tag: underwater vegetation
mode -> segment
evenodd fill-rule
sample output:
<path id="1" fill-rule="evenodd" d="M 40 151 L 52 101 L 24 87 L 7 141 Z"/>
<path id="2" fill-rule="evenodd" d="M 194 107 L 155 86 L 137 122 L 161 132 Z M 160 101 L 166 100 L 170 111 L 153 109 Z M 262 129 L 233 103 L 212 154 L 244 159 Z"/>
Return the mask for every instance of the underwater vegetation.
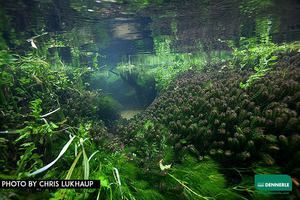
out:
<path id="1" fill-rule="evenodd" d="M 130 80 L 136 82 L 141 85 L 139 87 L 143 86 L 150 90 L 154 87 L 155 91 L 158 93 L 166 88 L 177 75 L 191 69 L 200 70 L 211 65 L 218 64 L 229 60 L 230 56 L 228 51 L 204 52 L 202 43 L 197 44 L 197 52 L 193 54 L 191 53 L 176 53 L 172 52 L 171 47 L 171 41 L 172 41 L 170 37 L 158 37 L 155 41 L 155 55 L 146 55 L 138 57 L 127 62 L 123 62 L 118 65 L 117 70 L 127 82 Z M 232 43 L 231 46 L 235 47 Z M 269 48 L 266 49 L 270 50 Z"/>
<path id="2" fill-rule="evenodd" d="M 50 18 L 39 24 L 39 30 L 31 33 L 44 32 L 25 41 L 18 38 L 20 33 L 12 28 L 15 21 L 0 8 L 0 61 L 0 179 L 16 180 L 101 180 L 101 188 L 89 189 L 48 189 L 42 190 L 20 189 L 0 189 L 0 199 L 28 199 L 77 200 L 86 199 L 109 200 L 171 200 L 176 199 L 189 200 L 272 199 L 295 200 L 300 198 L 300 191 L 296 186 L 300 181 L 300 49 L 299 41 L 287 43 L 274 43 L 270 29 L 278 29 L 279 23 L 272 15 L 260 18 L 259 14 L 275 6 L 275 1 L 267 0 L 261 1 L 255 0 L 241 1 L 234 10 L 242 15 L 258 16 L 251 25 L 257 36 L 222 39 L 222 23 L 219 30 L 205 30 L 206 24 L 198 30 L 192 29 L 191 36 L 201 37 L 201 31 L 210 33 L 217 32 L 220 37 L 205 41 L 201 39 L 193 42 L 193 51 L 188 48 L 182 51 L 175 51 L 175 46 L 190 36 L 184 29 L 181 6 L 189 5 L 188 1 L 177 1 L 177 7 L 158 16 L 154 13 L 152 26 L 164 26 L 163 31 L 152 28 L 151 43 L 153 52 L 135 57 L 126 52 L 130 59 L 118 63 L 114 67 L 101 64 L 106 56 L 99 53 L 117 39 L 110 36 L 108 25 L 121 36 L 136 37 L 137 25 L 131 21 L 134 15 L 130 12 L 140 12 L 156 7 L 160 9 L 170 0 L 121 0 L 81 1 L 96 9 L 85 8 L 76 0 L 67 1 L 70 7 L 67 11 L 77 14 L 72 21 L 69 15 L 66 21 L 60 19 L 52 24 Z M 294 181 L 293 191 L 287 194 L 261 193 L 254 188 L 254 174 L 289 174 Z M 105 82 L 106 88 L 114 87 L 120 93 L 126 93 L 125 98 L 136 102 L 128 105 L 138 104 L 134 110 L 126 110 L 129 117 L 121 117 L 121 111 L 125 106 L 111 93 L 101 89 Z M 223 1 L 216 5 L 210 1 L 198 1 L 203 15 L 212 15 L 210 23 L 214 26 L 214 7 L 222 8 Z M 90 30 L 79 27 L 70 28 L 72 23 L 85 15 L 87 15 Z M 92 15 L 102 14 L 108 18 L 115 15 L 120 10 L 124 11 L 118 21 L 88 18 Z M 60 34 L 44 31 L 44 27 L 54 28 L 56 23 L 61 26 Z M 138 39 L 135 43 L 142 46 L 147 42 Z M 19 0 L 18 5 L 26 7 L 23 1 Z M 57 2 L 55 10 L 64 5 Z M 238 32 L 245 28 L 239 23 Z M 123 3 L 128 6 L 127 10 L 122 10 Z M 157 20 L 167 20 L 161 25 Z M 46 0 L 44 7 L 51 7 Z M 90 21 L 102 21 L 95 25 Z M 118 87 L 124 83 L 129 87 Z M 72 30 L 64 31 L 63 26 Z"/>
<path id="3" fill-rule="evenodd" d="M 1 100 L 1 109 L 2 111 L 1 120 L 6 123 L 1 124 L 1 129 L 4 130 L 10 128 L 14 128 L 18 121 L 25 121 L 30 112 L 29 106 L 31 101 L 40 99 L 44 107 L 48 107 L 49 111 L 56 110 L 56 119 L 67 120 L 72 118 L 71 122 L 78 122 L 81 120 L 95 119 L 104 120 L 104 115 L 106 120 L 113 120 L 118 118 L 118 103 L 108 96 L 95 91 L 89 91 L 85 90 L 84 79 L 84 75 L 90 70 L 80 70 L 67 67 L 63 64 L 53 67 L 43 58 L 36 55 L 19 56 L 3 50 L 0 52 L 1 62 L 1 80 L 0 84 L 1 88 L 0 94 Z"/>
<path id="4" fill-rule="evenodd" d="M 189 153 L 201 161 L 208 155 L 227 167 L 246 167 L 250 165 L 273 166 L 280 166 L 281 172 L 289 174 L 294 177 L 299 177 L 299 164 L 298 156 L 300 148 L 299 131 L 300 119 L 298 115 L 299 109 L 299 79 L 300 75 L 299 66 L 299 53 L 292 52 L 278 54 L 279 61 L 273 69 L 262 79 L 257 80 L 246 88 L 241 88 L 239 84 L 245 80 L 254 73 L 248 70 L 231 69 L 227 67 L 218 68 L 204 74 L 193 71 L 189 71 L 181 75 L 171 83 L 166 92 L 159 96 L 148 108 L 145 112 L 131 120 L 128 125 L 120 125 L 120 132 L 124 133 L 124 142 L 136 147 L 134 151 L 137 155 L 143 157 L 140 161 L 143 166 L 151 166 L 150 160 L 164 158 L 163 142 L 169 144 L 176 155 L 173 161 Z M 146 135 L 140 136 L 141 126 L 145 128 Z M 161 153 L 157 152 L 153 149 L 159 149 Z M 148 144 L 152 140 L 152 147 Z M 147 154 L 147 150 L 154 148 Z"/>
<path id="5" fill-rule="evenodd" d="M 289 140 L 295 142 L 298 137 L 299 125 L 299 119 L 297 113 L 299 110 L 298 100 L 299 80 L 299 55 L 295 53 L 290 53 L 290 56 L 284 55 L 280 55 L 286 62 L 279 62 L 273 70 L 267 74 L 265 78 L 257 81 L 246 89 L 240 88 L 240 83 L 249 76 L 250 72 L 230 69 L 221 69 L 217 72 L 199 73 L 192 71 L 187 72 L 176 79 L 169 87 L 167 92 L 158 97 L 144 113 L 134 119 L 125 130 L 125 137 L 128 133 L 128 141 L 132 141 L 131 135 L 135 133 L 135 129 L 139 130 L 139 124 L 143 124 L 145 120 L 151 121 L 155 124 L 161 124 L 166 127 L 172 132 L 169 139 L 174 145 L 175 149 L 192 151 L 198 156 L 203 156 L 206 152 L 217 158 L 224 159 L 228 161 L 234 161 L 243 165 L 247 165 L 247 160 L 256 159 L 259 153 L 264 158 L 271 158 L 270 154 L 278 155 L 279 145 L 283 140 L 288 143 Z M 159 134 L 157 129 L 156 136 L 160 142 L 163 134 Z M 274 159 L 266 159 L 267 164 L 272 164 Z M 281 163 L 288 163 L 286 160 Z"/>
<path id="6" fill-rule="evenodd" d="M 276 45 L 260 54 L 244 58 L 244 51 L 251 51 L 251 48 L 260 48 L 258 44 L 249 48 L 235 48 L 231 60 L 201 68 L 186 68 L 175 76 L 146 110 L 129 120 L 119 118 L 119 104 L 113 98 L 98 90 L 89 90 L 88 77 L 95 72 L 89 68 L 78 69 L 57 61 L 55 65 L 51 65 L 49 61 L 35 53 L 22 56 L 7 50 L 1 50 L 1 130 L 0 178 L 5 179 L 53 179 L 59 177 L 63 179 L 95 179 L 101 181 L 101 187 L 97 189 L 46 190 L 40 193 L 36 193 L 29 190 L 5 190 L 0 193 L 2 199 L 20 199 L 24 196 L 34 199 L 192 199 L 270 199 L 275 197 L 271 194 L 258 193 L 253 187 L 253 176 L 258 173 L 287 173 L 295 180 L 299 179 L 300 127 L 299 109 L 300 79 L 300 57 L 297 43 L 283 49 Z M 149 84 L 136 73 L 140 71 L 119 68 L 119 73 L 123 73 L 123 78 L 136 77 L 135 84 Z M 268 70 L 261 76 L 256 77 L 259 67 Z M 296 190 L 287 197 L 295 200 L 299 194 Z M 286 196 L 277 194 L 276 199 L 286 199 Z M 271 60 L 262 66 L 261 60 Z"/>

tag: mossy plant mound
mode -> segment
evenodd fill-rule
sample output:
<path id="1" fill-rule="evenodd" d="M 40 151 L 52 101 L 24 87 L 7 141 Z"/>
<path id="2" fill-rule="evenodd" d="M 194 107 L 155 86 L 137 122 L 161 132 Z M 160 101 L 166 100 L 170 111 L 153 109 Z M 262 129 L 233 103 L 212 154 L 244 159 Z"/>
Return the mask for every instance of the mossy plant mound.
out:
<path id="1" fill-rule="evenodd" d="M 170 85 L 166 91 L 159 96 L 145 112 L 133 118 L 128 125 L 119 125 L 119 132 L 124 133 L 125 143 L 134 145 L 140 143 L 152 143 L 159 147 L 163 140 L 172 145 L 176 155 L 183 155 L 189 152 L 201 158 L 206 155 L 210 155 L 217 160 L 236 166 L 245 166 L 254 161 L 261 161 L 267 165 L 280 164 L 289 169 L 290 174 L 296 174 L 300 167 L 299 162 L 295 162 L 296 156 L 300 150 L 300 119 L 299 115 L 300 107 L 300 80 L 299 53 L 290 53 L 290 55 L 279 55 L 280 59 L 277 66 L 272 69 L 266 76 L 256 81 L 245 89 L 241 89 L 240 83 L 245 82 L 252 72 L 244 70 L 233 70 L 225 67 L 204 73 L 189 71 L 179 77 Z M 143 131 L 144 136 L 140 137 L 138 133 L 147 121 L 153 123 L 152 127 Z"/>

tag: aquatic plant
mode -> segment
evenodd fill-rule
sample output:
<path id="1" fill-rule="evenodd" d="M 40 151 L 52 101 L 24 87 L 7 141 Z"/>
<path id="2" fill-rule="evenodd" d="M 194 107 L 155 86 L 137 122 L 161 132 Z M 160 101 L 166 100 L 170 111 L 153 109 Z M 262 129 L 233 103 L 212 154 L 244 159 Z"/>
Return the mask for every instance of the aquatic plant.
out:
<path id="1" fill-rule="evenodd" d="M 258 80 L 265 76 L 272 68 L 276 63 L 278 59 L 278 55 L 281 51 L 287 53 L 293 51 L 297 51 L 299 48 L 299 44 L 295 43 L 287 44 L 276 44 L 272 42 L 272 38 L 270 35 L 270 31 L 272 27 L 272 21 L 267 18 L 261 19 L 256 19 L 256 29 L 257 37 L 253 37 L 249 38 L 241 37 L 238 42 L 228 41 L 227 43 L 232 49 L 232 56 L 230 64 L 233 68 L 237 67 L 241 69 L 249 69 L 253 70 L 253 74 L 251 74 L 244 84 L 244 82 L 240 82 L 240 87 L 243 89 L 247 88 L 257 80 Z M 269 2 L 268 0 L 264 2 Z"/>
<path id="2" fill-rule="evenodd" d="M 110 121 L 117 117 L 117 103 L 110 98 L 99 92 L 85 91 L 84 77 L 85 71 L 80 71 L 75 68 L 70 68 L 62 63 L 61 65 L 51 66 L 45 58 L 41 57 L 34 53 L 26 56 L 20 56 L 7 51 L 0 51 L 1 63 L 1 101 L 0 105 L 1 113 L 1 127 L 1 144 L 3 152 L 1 154 L 1 163 L 6 163 L 1 168 L 1 178 L 17 179 L 26 178 L 29 176 L 41 177 L 43 173 L 47 177 L 72 177 L 75 173 L 77 177 L 81 177 L 87 179 L 90 175 L 90 165 L 88 161 L 89 156 L 96 152 L 95 146 L 100 144 L 104 145 L 107 140 L 107 129 L 102 120 L 105 112 L 110 112 L 113 118 L 104 118 Z M 16 191 L 12 193 L 25 195 L 26 192 Z M 79 159 L 83 160 L 82 165 L 76 165 Z M 54 169 L 60 168 L 59 173 Z M 65 162 L 70 164 L 68 165 L 61 164 Z M 65 169 L 67 165 L 71 169 Z M 4 145 L 4 141 L 9 142 Z"/>
<path id="3" fill-rule="evenodd" d="M 95 76 L 100 59 L 98 48 L 105 46 L 110 38 L 102 25 L 93 27 L 102 39 L 92 38 L 82 27 L 54 36 L 45 32 L 24 41 L 33 51 L 26 51 L 21 55 L 7 49 L 21 44 L 19 40 L 13 39 L 17 34 L 9 26 L 9 21 L 0 7 L 0 47 L 7 50 L 0 50 L 0 150 L 0 177 L 4 179 L 21 179 L 25 178 L 46 179 L 93 179 L 101 181 L 101 187 L 96 189 L 47 190 L 41 193 L 23 190 L 7 190 L 0 193 L 0 199 L 21 199 L 25 196 L 29 199 L 199 199 L 272 199 L 274 196 L 260 194 L 253 189 L 253 175 L 257 173 L 286 173 L 299 179 L 300 132 L 299 44 L 282 45 L 274 44 L 269 36 L 274 20 L 269 17 L 263 18 L 257 17 L 255 21 L 256 38 L 242 38 L 232 46 L 232 58 L 228 61 L 228 51 L 214 51 L 211 44 L 204 45 L 197 40 L 197 51 L 185 51 L 180 53 L 173 48 L 181 39 L 179 16 L 176 11 L 166 12 L 163 18 L 167 18 L 167 28 L 174 36 L 158 36 L 153 33 L 155 55 L 134 58 L 130 57 L 128 62 L 122 62 L 114 73 L 135 89 L 142 105 L 150 105 L 147 109 L 130 120 L 119 120 L 119 103 L 101 91 L 92 90 L 91 81 Z M 274 4 L 268 0 L 260 1 L 252 0 L 240 3 L 240 10 L 246 15 L 264 11 L 254 6 L 270 7 Z M 136 0 L 131 2 L 120 0 L 111 4 L 119 8 L 120 1 L 128 4 L 130 10 L 142 10 L 149 7 L 154 3 L 162 5 L 166 0 Z M 72 1 L 70 7 L 81 12 L 87 9 L 77 5 Z M 101 2 L 110 15 L 109 4 Z M 67 52 L 69 58 L 63 58 L 62 52 Z M 139 39 L 133 44 L 144 45 Z M 207 4 L 214 5 L 205 0 L 201 6 Z M 159 90 L 159 96 L 152 102 L 156 94 Z M 8 35 L 3 34 L 4 29 L 9 31 Z M 292 192 L 289 197 L 294 197 Z"/>
<path id="4" fill-rule="evenodd" d="M 299 128 L 295 123 L 299 121 L 295 102 L 291 99 L 297 99 L 298 87 L 296 87 L 299 74 L 298 66 L 300 62 L 293 62 L 298 59 L 290 59 L 288 70 L 284 68 L 280 64 L 274 67 L 264 78 L 264 80 L 259 79 L 245 90 L 240 89 L 240 82 L 248 76 L 249 72 L 245 71 L 242 73 L 238 70 L 223 69 L 217 73 L 213 72 L 204 74 L 190 71 L 178 77 L 169 87 L 167 91 L 154 101 L 150 107 L 142 114 L 132 119 L 124 132 L 126 137 L 130 140 L 132 133 L 137 132 L 140 128 L 140 124 L 145 122 L 145 120 L 152 120 L 158 128 L 160 123 L 170 131 L 168 141 L 173 145 L 176 152 L 179 153 L 189 152 L 200 157 L 209 154 L 215 159 L 220 161 L 224 164 L 233 165 L 243 165 L 256 160 L 263 160 L 265 164 L 270 165 L 290 162 L 287 160 L 295 158 L 287 158 L 283 161 L 281 155 L 284 151 L 279 145 L 278 135 L 284 135 L 289 138 L 299 132 Z M 293 56 L 300 56 L 295 52 L 290 54 Z M 153 136 L 161 131 L 157 128 Z"/>
<path id="5" fill-rule="evenodd" d="M 168 176 L 165 180 L 166 182 L 163 186 L 166 193 L 168 193 L 174 198 L 197 199 L 240 199 L 241 197 L 236 193 L 226 188 L 226 181 L 224 176 L 219 172 L 219 168 L 217 164 L 212 160 L 210 158 L 206 157 L 200 162 L 195 158 L 187 154 L 182 158 L 180 165 L 174 165 L 166 172 Z"/>
<path id="6" fill-rule="evenodd" d="M 171 47 L 173 42 L 175 42 L 175 38 L 168 36 L 162 36 L 158 37 L 154 37 L 155 55 L 151 55 L 130 56 L 127 62 L 123 62 L 119 64 L 118 68 L 118 72 L 123 76 L 125 80 L 136 79 L 144 83 L 148 80 L 154 79 L 155 83 L 155 89 L 159 92 L 167 88 L 172 81 L 179 75 L 182 73 L 192 69 L 197 70 L 210 69 L 211 65 L 215 65 L 224 62 L 229 59 L 229 53 L 226 51 L 213 51 L 208 53 L 203 50 L 203 46 L 199 41 L 198 47 L 196 52 L 190 53 L 182 53 L 174 52 Z"/>
<path id="7" fill-rule="evenodd" d="M 41 57 L 34 53 L 24 56 L 20 56 L 7 51 L 0 51 L 1 63 L 1 80 L 0 85 L 1 89 L 0 94 L 1 101 L 0 105 L 3 112 L 1 116 L 2 122 L 5 118 L 5 124 L 1 124 L 1 129 L 6 130 L 10 128 L 22 128 L 13 126 L 17 121 L 24 121 L 23 117 L 28 117 L 28 112 L 29 102 L 38 98 L 43 101 L 43 106 L 51 110 L 59 108 L 59 112 L 55 113 L 55 117 L 59 117 L 62 121 L 66 119 L 70 120 L 70 124 L 75 124 L 84 118 L 86 120 L 97 119 L 106 119 L 110 121 L 114 120 L 118 118 L 118 103 L 102 93 L 95 91 L 87 91 L 85 78 L 87 73 L 91 73 L 89 69 L 81 70 L 77 68 L 72 68 L 62 63 L 59 65 L 52 66 L 45 58 Z M 110 119 L 103 117 L 109 112 L 111 115 Z M 79 120 L 79 116 L 84 117 Z"/>
<path id="8" fill-rule="evenodd" d="M 250 75 L 246 83 L 240 83 L 240 88 L 246 88 L 250 86 L 254 82 L 259 79 L 266 75 L 267 73 L 275 63 L 277 60 L 277 56 L 274 54 L 283 51 L 288 51 L 289 47 L 286 45 L 278 45 L 273 43 L 268 39 L 263 42 L 258 43 L 254 38 L 248 39 L 250 38 L 240 38 L 240 48 L 233 48 L 233 62 L 230 64 L 233 66 L 240 66 L 240 69 L 249 68 L 254 70 L 254 74 Z"/>

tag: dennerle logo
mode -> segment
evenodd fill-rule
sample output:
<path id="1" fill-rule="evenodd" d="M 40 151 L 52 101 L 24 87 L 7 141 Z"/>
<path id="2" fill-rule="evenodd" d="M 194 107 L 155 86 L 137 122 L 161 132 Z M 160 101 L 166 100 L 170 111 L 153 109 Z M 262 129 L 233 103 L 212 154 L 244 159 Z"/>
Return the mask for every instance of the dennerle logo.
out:
<path id="1" fill-rule="evenodd" d="M 291 177 L 287 175 L 277 174 L 262 174 L 258 175 L 255 175 L 255 187 L 257 190 L 266 191 L 292 191 L 292 181 Z"/>

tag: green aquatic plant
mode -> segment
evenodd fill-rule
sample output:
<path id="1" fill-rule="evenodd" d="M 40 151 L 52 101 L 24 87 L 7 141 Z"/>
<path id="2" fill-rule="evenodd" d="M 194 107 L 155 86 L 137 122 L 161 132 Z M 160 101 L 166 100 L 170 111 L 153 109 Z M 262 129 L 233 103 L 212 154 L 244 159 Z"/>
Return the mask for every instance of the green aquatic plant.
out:
<path id="1" fill-rule="evenodd" d="M 233 61 L 231 64 L 234 66 L 238 66 L 242 69 L 250 69 L 254 70 L 254 74 L 249 77 L 246 83 L 241 82 L 240 85 L 241 88 L 247 88 L 257 80 L 261 78 L 267 74 L 267 73 L 272 67 L 276 62 L 278 58 L 275 54 L 281 51 L 287 51 L 289 46 L 282 44 L 284 45 L 278 45 L 273 43 L 268 39 L 263 42 L 257 43 L 255 38 L 248 39 L 250 38 L 240 38 L 240 48 L 233 48 Z"/>
<path id="2" fill-rule="evenodd" d="M 91 170 L 90 178 L 96 180 L 101 180 L 101 187 L 97 189 L 83 190 L 65 190 L 61 189 L 52 194 L 52 199 L 78 199 L 94 197 L 97 199 L 128 199 L 132 200 L 141 199 L 147 199 L 151 200 L 158 199 L 165 199 L 159 192 L 151 188 L 151 185 L 145 180 L 141 179 L 142 173 L 140 169 L 133 161 L 129 160 L 128 155 L 124 154 L 124 152 L 118 151 L 111 153 L 104 149 L 93 155 L 89 157 L 90 166 Z M 76 159 L 70 169 L 76 171 L 76 167 L 72 167 L 79 161 Z M 79 153 L 77 158 L 82 154 Z M 75 175 L 78 177 L 78 174 Z"/>
<path id="3" fill-rule="evenodd" d="M 47 122 L 45 118 L 41 118 L 41 114 L 42 110 L 41 105 L 42 101 L 39 99 L 30 102 L 32 120 L 25 122 L 26 126 L 20 130 L 12 131 L 7 131 L 6 135 L 7 134 L 13 134 L 6 137 L 9 138 L 13 138 L 16 136 L 14 143 L 14 147 L 8 147 L 7 151 L 13 151 L 14 148 L 16 152 L 14 156 L 18 159 L 9 162 L 7 159 L 8 164 L 15 161 L 17 166 L 15 171 L 9 174 L 10 176 L 18 178 L 23 178 L 27 176 L 38 168 L 43 164 L 42 158 L 42 154 L 38 154 L 38 148 L 40 150 L 48 146 L 48 139 L 52 136 L 53 132 L 59 127 L 57 125 L 51 122 Z"/>
<path id="4" fill-rule="evenodd" d="M 283 45 L 275 45 L 269 36 L 274 22 L 272 18 L 257 18 L 255 31 L 258 37 L 252 40 L 242 39 L 233 47 L 232 69 L 228 69 L 226 64 L 222 63 L 222 68 L 213 65 L 228 60 L 227 51 L 209 51 L 211 46 L 199 44 L 198 50 L 191 53 L 178 52 L 175 46 L 188 37 L 181 35 L 181 16 L 172 11 L 166 11 L 163 17 L 174 36 L 157 36 L 153 33 L 155 55 L 147 55 L 133 58 L 120 64 L 115 75 L 119 74 L 124 81 L 134 87 L 137 95 L 150 90 L 159 90 L 160 94 L 146 110 L 129 120 L 118 120 L 118 126 L 114 125 L 120 106 L 114 99 L 100 91 L 91 90 L 90 80 L 94 77 L 100 58 L 98 46 L 105 47 L 110 36 L 102 30 L 104 26 L 97 23 L 91 30 L 74 28 L 67 33 L 63 32 L 54 37 L 52 32 L 41 37 L 29 40 L 33 51 L 21 56 L 7 50 L 0 50 L 0 121 L 5 123 L 0 123 L 0 177 L 4 179 L 20 179 L 24 178 L 47 179 L 92 179 L 101 181 L 101 187 L 93 189 L 57 189 L 35 192 L 23 190 L 13 191 L 8 190 L 0 193 L 0 199 L 21 199 L 25 196 L 29 199 L 147 199 L 266 199 L 272 196 L 258 194 L 253 187 L 253 173 L 287 173 L 297 177 L 299 170 L 299 96 L 299 56 L 293 52 L 289 54 L 277 53 L 289 49 Z M 121 0 L 114 2 L 96 2 L 104 6 L 94 11 L 109 14 L 119 11 L 119 2 L 126 3 L 131 10 L 142 10 L 156 3 L 162 5 L 166 0 L 137 0 L 131 1 Z M 270 7 L 274 4 L 268 0 L 260 1 L 253 0 L 240 2 L 242 13 L 258 13 L 262 11 L 259 7 Z M 1 16 L 0 31 L 8 30 L 7 20 L 0 7 Z M 79 6 L 78 2 L 70 1 L 71 7 L 80 12 L 86 11 L 86 7 Z M 71 60 L 62 58 L 61 48 L 69 52 Z M 148 43 L 141 40 L 134 40 L 134 44 L 141 47 Z M 4 39 L 0 33 L 0 46 L 7 49 Z M 235 176 L 225 173 L 230 166 Z M 12 39 L 11 44 L 21 44 L 16 40 Z M 259 162 L 259 166 L 249 166 L 254 162 Z M 116 79 L 108 79 L 109 86 Z M 211 4 L 207 0 L 203 4 Z M 14 35 L 10 33 L 8 39 Z"/>
<path id="5" fill-rule="evenodd" d="M 139 168 L 134 163 L 129 161 L 123 153 L 113 155 L 111 162 L 104 162 L 102 166 L 97 173 L 100 175 L 100 179 L 107 183 L 100 188 L 99 192 L 101 192 L 102 196 L 105 195 L 106 191 L 108 190 L 107 194 L 109 198 L 106 199 L 149 199 L 164 199 L 162 195 L 158 193 L 158 191 L 151 189 L 151 185 L 146 181 L 140 178 L 142 174 Z M 119 159 L 118 161 L 115 159 Z"/>
<path id="6" fill-rule="evenodd" d="M 134 138 L 132 142 L 131 141 L 131 146 L 130 148 L 132 153 L 134 153 L 140 158 L 144 158 L 140 160 L 142 164 L 148 167 L 155 165 L 154 161 L 160 157 L 163 154 L 167 152 L 170 153 L 168 148 L 167 139 L 169 135 L 169 130 L 165 127 L 161 125 L 155 124 L 153 121 L 150 120 L 146 121 L 133 132 L 132 134 Z M 156 131 L 159 127 L 160 131 L 156 133 Z M 153 136 L 154 133 L 154 138 Z"/>
<path id="7" fill-rule="evenodd" d="M 121 63 L 118 68 L 121 73 L 126 72 L 127 78 L 129 73 L 131 77 L 137 76 L 142 80 L 149 80 L 148 76 L 149 77 L 153 77 L 155 81 L 155 86 L 157 91 L 162 91 L 167 88 L 174 79 L 179 75 L 189 70 L 202 70 L 205 68 L 209 68 L 213 65 L 219 63 L 224 62 L 229 59 L 228 52 L 224 51 L 217 51 L 205 52 L 200 42 L 196 51 L 192 53 L 179 53 L 171 47 L 175 40 L 175 38 L 168 36 L 161 36 L 159 37 L 155 37 L 154 40 L 155 55 L 142 55 L 134 57 L 133 55 L 127 63 L 125 62 Z"/>
<path id="8" fill-rule="evenodd" d="M 86 68 L 82 69 L 69 66 L 60 61 L 55 65 L 51 65 L 47 59 L 35 53 L 29 53 L 25 56 L 20 56 L 8 51 L 0 51 L 0 74 L 1 78 L 0 85 L 0 98 L 1 100 L 0 105 L 3 112 L 0 119 L 5 118 L 6 123 L 1 125 L 2 130 L 9 129 L 13 124 L 23 120 L 22 117 L 28 115 L 29 102 L 36 99 L 41 99 L 45 107 L 50 110 L 54 110 L 60 106 L 60 111 L 54 114 L 63 121 L 66 117 L 69 121 L 72 115 L 71 123 L 75 124 L 79 121 L 79 115 L 85 116 L 85 120 L 97 119 L 104 119 L 108 113 L 111 115 L 109 122 L 118 118 L 118 103 L 111 98 L 98 91 L 87 91 L 88 83 L 88 77 L 94 70 Z"/>
<path id="9" fill-rule="evenodd" d="M 293 43 L 289 44 L 276 44 L 272 42 L 272 38 L 270 34 L 272 26 L 272 21 L 268 18 L 264 19 L 256 19 L 256 28 L 257 36 L 250 38 L 241 37 L 237 46 L 232 41 L 228 43 L 232 50 L 232 58 L 230 62 L 231 67 L 235 68 L 252 70 L 253 72 L 245 82 L 241 82 L 239 86 L 243 89 L 246 89 L 256 81 L 260 79 L 266 75 L 272 68 L 278 60 L 278 53 L 283 52 L 288 52 L 299 49 Z"/>
<path id="10" fill-rule="evenodd" d="M 166 171 L 168 178 L 166 178 L 167 184 L 166 189 L 171 190 L 178 188 L 176 194 L 172 194 L 173 198 L 178 198 L 182 195 L 187 199 L 203 199 L 207 200 L 212 199 L 239 199 L 242 197 L 237 194 L 226 187 L 226 180 L 223 174 L 219 173 L 219 165 L 209 158 L 205 158 L 204 160 L 200 161 L 193 157 L 189 155 L 185 155 L 180 165 L 175 165 Z"/>
<path id="11" fill-rule="evenodd" d="M 95 146 L 100 144 L 105 145 L 107 130 L 101 118 L 107 119 L 105 112 L 113 114 L 117 113 L 117 104 L 113 99 L 95 91 L 86 91 L 85 77 L 91 70 L 78 70 L 58 61 L 56 65 L 51 65 L 47 59 L 39 56 L 35 52 L 24 56 L 15 55 L 8 51 L 1 51 L 0 55 L 1 89 L 1 121 L 5 120 L 5 124 L 1 124 L 1 136 L 0 143 L 3 151 L 0 156 L 1 162 L 6 164 L 1 166 L 1 177 L 7 179 L 12 179 L 32 177 L 46 177 L 50 178 L 57 177 L 75 178 L 88 179 L 91 175 L 93 169 L 89 160 L 96 156 L 98 151 Z M 25 195 L 21 191 L 17 191 L 17 194 Z M 4 141 L 10 141 L 4 146 Z M 11 154 L 12 160 L 7 156 Z M 69 163 L 69 165 L 61 164 L 63 163 Z"/>
<path id="12" fill-rule="evenodd" d="M 210 154 L 213 159 L 220 161 L 225 165 L 243 166 L 258 160 L 269 166 L 278 164 L 287 166 L 290 161 L 291 171 L 296 172 L 297 165 L 294 156 L 280 156 L 286 151 L 284 147 L 292 141 L 292 137 L 297 138 L 299 126 L 295 125 L 299 120 L 297 114 L 299 105 L 294 102 L 298 97 L 298 84 L 299 71 L 297 67 L 299 63 L 299 55 L 294 51 L 287 56 L 278 54 L 279 60 L 284 56 L 288 70 L 283 67 L 277 67 L 273 69 L 262 79 L 258 79 L 255 84 L 251 84 L 246 90 L 240 89 L 240 81 L 248 78 L 249 74 L 243 71 L 228 69 L 203 73 L 192 71 L 187 72 L 174 81 L 170 86 L 168 90 L 155 100 L 145 113 L 132 119 L 122 132 L 126 135 L 126 142 L 135 144 L 133 137 L 141 128 L 146 121 L 151 120 L 155 125 L 153 130 L 144 131 L 151 135 L 147 141 L 153 141 L 160 131 L 160 127 L 166 127 L 168 131 L 167 138 L 167 144 L 171 144 L 178 155 L 183 155 L 188 152 L 199 157 Z"/>

